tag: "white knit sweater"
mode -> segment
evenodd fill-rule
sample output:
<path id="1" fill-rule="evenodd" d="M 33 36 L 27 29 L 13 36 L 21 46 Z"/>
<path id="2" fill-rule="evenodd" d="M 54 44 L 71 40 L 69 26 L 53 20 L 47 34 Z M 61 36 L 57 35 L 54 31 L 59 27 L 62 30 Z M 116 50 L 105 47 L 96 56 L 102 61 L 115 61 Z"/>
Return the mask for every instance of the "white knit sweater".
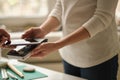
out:
<path id="1" fill-rule="evenodd" d="M 115 11 L 117 3 L 117 0 L 57 0 L 57 2 L 55 8 L 54 8 L 49 16 L 53 16 L 57 18 L 60 21 L 63 28 L 63 37 L 71 33 L 75 30 L 82 26 L 86 28 L 90 34 L 91 37 L 89 39 L 83 40 L 74 44 L 69 45 L 64 47 L 65 48 L 60 49 L 60 51 L 62 58 L 71 64 L 80 67 L 89 67 L 102 63 L 116 55 L 119 51 L 119 45 L 116 25 L 115 20 Z M 78 37 L 80 37 L 79 35 Z"/>

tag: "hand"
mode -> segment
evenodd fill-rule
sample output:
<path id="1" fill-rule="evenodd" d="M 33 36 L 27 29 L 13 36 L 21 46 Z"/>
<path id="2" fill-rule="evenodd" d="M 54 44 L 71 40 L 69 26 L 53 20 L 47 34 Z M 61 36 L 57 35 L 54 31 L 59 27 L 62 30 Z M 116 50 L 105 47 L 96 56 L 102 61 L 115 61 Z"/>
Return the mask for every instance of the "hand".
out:
<path id="1" fill-rule="evenodd" d="M 5 29 L 0 29 L 0 47 L 4 47 L 4 45 L 6 41 L 10 41 L 10 36 L 7 31 L 3 30 Z"/>
<path id="2" fill-rule="evenodd" d="M 59 46 L 55 43 L 45 42 L 47 43 L 43 43 L 38 46 L 38 47 L 33 50 L 31 54 L 32 54 L 32 57 L 41 57 L 41 58 L 45 56 L 58 49 L 59 49 Z"/>
<path id="3" fill-rule="evenodd" d="M 37 27 L 33 27 L 31 28 L 26 31 L 25 32 L 22 36 L 23 39 L 30 38 L 43 38 L 45 35 L 45 33 L 41 28 Z"/>

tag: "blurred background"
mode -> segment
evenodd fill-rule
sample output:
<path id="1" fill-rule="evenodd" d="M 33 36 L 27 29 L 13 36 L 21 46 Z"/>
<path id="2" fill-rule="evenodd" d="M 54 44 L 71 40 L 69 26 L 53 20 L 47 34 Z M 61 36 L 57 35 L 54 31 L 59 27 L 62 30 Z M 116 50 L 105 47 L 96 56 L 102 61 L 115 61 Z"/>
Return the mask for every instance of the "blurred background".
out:
<path id="1" fill-rule="evenodd" d="M 23 31 L 23 30 L 28 28 L 32 26 L 38 26 L 43 22 L 54 6 L 54 5 L 56 1 L 57 0 L 0 0 L 0 24 L 3 24 L 7 26 L 8 27 L 6 27 L 8 31 L 12 32 Z"/>

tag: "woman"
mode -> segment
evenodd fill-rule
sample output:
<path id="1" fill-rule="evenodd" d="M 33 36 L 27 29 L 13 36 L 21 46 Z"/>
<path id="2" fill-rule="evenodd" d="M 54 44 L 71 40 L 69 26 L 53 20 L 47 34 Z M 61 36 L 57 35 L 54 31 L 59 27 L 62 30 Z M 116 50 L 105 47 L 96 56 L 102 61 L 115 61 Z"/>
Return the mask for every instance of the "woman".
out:
<path id="1" fill-rule="evenodd" d="M 116 25 L 115 20 L 115 12 L 116 6 L 118 1 L 116 0 L 57 0 L 56 6 L 50 14 L 46 21 L 39 27 L 35 28 L 31 28 L 25 32 L 22 36 L 22 38 L 41 38 L 43 37 L 61 24 L 63 31 L 63 37 L 59 40 L 55 42 L 50 42 L 44 43 L 40 45 L 35 49 L 32 51 L 33 56 L 37 56 L 42 57 L 56 50 L 60 49 L 61 57 L 62 55 L 64 65 L 65 73 L 85 78 L 89 80 L 117 80 L 116 76 L 117 76 L 118 63 L 118 59 L 119 45 Z"/>

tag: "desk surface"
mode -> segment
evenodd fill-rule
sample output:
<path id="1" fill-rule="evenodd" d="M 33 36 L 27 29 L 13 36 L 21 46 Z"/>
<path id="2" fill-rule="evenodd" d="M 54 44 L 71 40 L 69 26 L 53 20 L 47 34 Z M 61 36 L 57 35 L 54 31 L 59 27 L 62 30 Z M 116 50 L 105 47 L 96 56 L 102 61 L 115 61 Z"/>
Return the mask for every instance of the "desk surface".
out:
<path id="1" fill-rule="evenodd" d="M 3 58 L 0 59 L 0 60 L 4 60 L 10 62 L 11 64 L 18 65 L 18 64 L 21 65 L 26 65 L 27 67 L 27 65 L 35 68 L 36 70 L 41 72 L 49 76 L 45 78 L 35 79 L 36 80 L 87 80 L 85 79 L 84 79 L 77 77 L 69 75 L 59 72 L 58 72 L 44 68 L 36 66 L 29 64 L 17 61 L 18 60 L 8 59 L 10 60 Z"/>

